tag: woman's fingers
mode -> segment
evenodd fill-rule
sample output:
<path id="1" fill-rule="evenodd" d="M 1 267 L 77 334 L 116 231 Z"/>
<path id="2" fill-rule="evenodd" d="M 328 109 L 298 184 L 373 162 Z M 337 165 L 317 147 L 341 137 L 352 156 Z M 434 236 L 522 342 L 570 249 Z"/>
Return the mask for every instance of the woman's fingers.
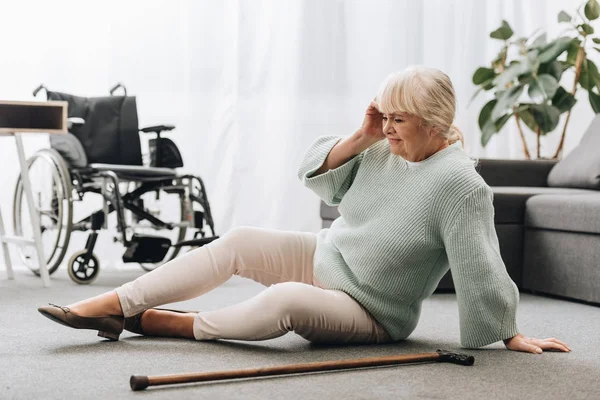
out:
<path id="1" fill-rule="evenodd" d="M 370 104 L 369 107 L 372 108 L 377 109 L 375 110 L 379 111 L 378 104 L 374 99 Z"/>
<path id="2" fill-rule="evenodd" d="M 526 341 L 528 344 L 534 346 L 543 350 L 551 350 L 555 349 L 560 351 L 569 352 L 570 350 L 567 346 L 560 343 L 555 338 L 543 339 L 531 338 L 527 338 L 530 339 Z"/>
<path id="3" fill-rule="evenodd" d="M 542 353 L 542 348 L 529 342 L 523 342 L 522 345 L 522 350 L 525 351 L 532 353 Z"/>
<path id="4" fill-rule="evenodd" d="M 549 341 L 558 343 L 562 345 L 569 350 L 570 350 L 570 348 L 567 344 L 562 341 L 555 338 L 549 338 L 545 339 L 542 340 L 546 341 Z"/>
<path id="5" fill-rule="evenodd" d="M 552 349 L 556 349 L 561 351 L 568 352 L 571 350 L 566 346 L 561 344 L 553 341 L 543 341 L 540 347 L 541 347 L 545 350 Z"/>
<path id="6" fill-rule="evenodd" d="M 526 337 L 520 334 L 516 336 L 505 345 L 512 350 L 521 351 L 540 354 L 545 350 L 556 350 L 565 352 L 569 352 L 572 350 L 565 343 L 555 338 L 537 339 L 539 338 Z"/>

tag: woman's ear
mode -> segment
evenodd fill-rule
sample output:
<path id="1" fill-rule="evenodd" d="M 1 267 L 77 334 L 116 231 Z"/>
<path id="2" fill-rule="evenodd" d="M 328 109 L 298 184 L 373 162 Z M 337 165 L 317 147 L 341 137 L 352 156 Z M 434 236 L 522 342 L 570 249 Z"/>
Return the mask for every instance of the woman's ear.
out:
<path id="1" fill-rule="evenodd" d="M 427 126 L 423 127 L 425 128 L 427 133 L 430 138 L 433 138 L 439 134 L 439 129 L 436 127 L 427 125 Z"/>

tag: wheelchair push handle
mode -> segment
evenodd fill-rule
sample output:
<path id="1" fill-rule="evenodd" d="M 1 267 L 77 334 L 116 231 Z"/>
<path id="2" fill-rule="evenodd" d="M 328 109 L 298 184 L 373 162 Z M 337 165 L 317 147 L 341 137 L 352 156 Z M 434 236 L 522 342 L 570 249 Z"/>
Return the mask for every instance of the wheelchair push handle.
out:
<path id="1" fill-rule="evenodd" d="M 42 89 L 46 91 L 46 95 L 47 93 L 47 88 L 42 84 L 41 84 L 35 89 L 34 89 L 33 93 L 32 93 L 35 98 L 41 89 L 42 91 Z"/>
<path id="2" fill-rule="evenodd" d="M 111 96 L 115 94 L 113 93 L 120 88 L 122 88 L 124 93 L 124 96 L 127 96 L 127 90 L 125 86 L 121 83 L 120 82 L 118 83 L 110 89 L 110 94 Z"/>

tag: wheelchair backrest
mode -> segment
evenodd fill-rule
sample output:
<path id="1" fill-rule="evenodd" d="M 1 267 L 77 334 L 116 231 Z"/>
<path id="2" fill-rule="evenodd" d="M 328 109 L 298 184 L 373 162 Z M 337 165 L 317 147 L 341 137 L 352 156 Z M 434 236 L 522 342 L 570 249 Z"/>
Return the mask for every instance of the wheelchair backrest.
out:
<path id="1" fill-rule="evenodd" d="M 71 133 L 79 139 L 85 151 L 88 163 L 98 163 L 128 165 L 142 165 L 141 147 L 139 133 L 136 97 L 130 96 L 82 97 L 60 92 L 47 91 L 47 100 L 62 100 L 68 102 L 68 117 L 77 117 L 85 119 L 85 125 L 71 127 Z"/>

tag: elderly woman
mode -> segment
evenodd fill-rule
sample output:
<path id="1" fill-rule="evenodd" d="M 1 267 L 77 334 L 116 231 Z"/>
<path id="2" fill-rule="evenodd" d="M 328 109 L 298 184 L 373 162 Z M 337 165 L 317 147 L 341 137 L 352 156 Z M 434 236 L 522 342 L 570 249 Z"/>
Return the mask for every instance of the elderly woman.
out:
<path id="1" fill-rule="evenodd" d="M 137 279 L 107 293 L 64 307 L 52 305 L 39 308 L 41 313 L 55 321 L 74 328 L 98 330 L 101 336 L 117 340 L 123 329 L 146 335 L 183 337 L 199 340 L 231 339 L 244 340 L 263 340 L 277 337 L 292 331 L 313 342 L 362 343 L 382 343 L 406 339 L 417 325 L 423 300 L 432 294 L 443 275 L 451 268 L 458 300 L 461 344 L 467 348 L 477 348 L 502 340 L 508 349 L 536 353 L 546 350 L 571 351 L 566 344 L 556 338 L 538 339 L 524 336 L 517 331 L 516 316 L 519 294 L 502 261 L 493 221 L 492 191 L 475 170 L 473 162 L 461 147 L 462 135 L 452 124 L 455 114 L 455 93 L 449 77 L 437 69 L 415 67 L 389 76 L 368 108 L 362 126 L 349 137 L 321 136 L 311 146 L 301 162 L 298 174 L 303 183 L 330 205 L 339 205 L 340 216 L 330 227 L 317 233 L 272 230 L 252 227 L 237 227 L 212 243 L 192 251 Z M 188 312 L 152 308 L 159 305 L 186 300 L 202 295 L 228 280 L 233 274 L 255 280 L 269 287 L 256 296 L 243 302 L 212 311 Z"/>

